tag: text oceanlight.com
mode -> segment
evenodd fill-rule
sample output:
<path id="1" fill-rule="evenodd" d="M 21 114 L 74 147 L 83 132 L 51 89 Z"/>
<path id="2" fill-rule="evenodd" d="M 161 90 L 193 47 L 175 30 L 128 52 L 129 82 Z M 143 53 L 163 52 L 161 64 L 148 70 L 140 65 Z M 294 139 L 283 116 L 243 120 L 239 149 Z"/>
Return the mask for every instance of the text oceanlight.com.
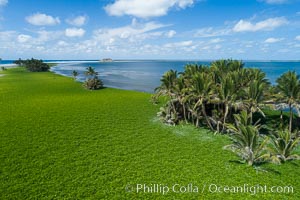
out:
<path id="1" fill-rule="evenodd" d="M 225 185 L 213 184 L 215 183 L 209 184 L 204 184 L 200 186 L 191 183 L 189 184 L 176 184 L 171 185 L 159 184 L 140 184 L 128 185 L 124 188 L 127 192 L 142 193 L 158 193 L 164 195 L 171 193 L 248 193 L 252 195 L 260 194 L 265 193 L 294 193 L 294 186 L 272 186 L 262 185 L 258 184 L 254 185 L 245 184 L 233 186 Z"/>

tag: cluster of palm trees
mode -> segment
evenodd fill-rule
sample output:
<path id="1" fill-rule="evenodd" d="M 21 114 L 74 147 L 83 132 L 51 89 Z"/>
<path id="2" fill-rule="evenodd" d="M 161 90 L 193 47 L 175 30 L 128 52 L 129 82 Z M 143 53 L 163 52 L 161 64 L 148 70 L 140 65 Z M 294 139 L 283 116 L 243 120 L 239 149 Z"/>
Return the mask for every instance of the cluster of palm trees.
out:
<path id="1" fill-rule="evenodd" d="M 86 79 L 84 83 L 83 84 L 84 87 L 89 90 L 97 90 L 103 88 L 103 84 L 102 80 L 98 77 L 99 74 L 95 70 L 93 67 L 89 66 L 90 67 L 87 67 L 85 72 L 84 73 L 86 77 Z M 72 71 L 72 75 L 74 79 L 75 81 L 80 73 L 75 70 Z"/>
<path id="2" fill-rule="evenodd" d="M 20 57 L 19 59 L 14 61 L 13 63 L 19 65 L 17 66 L 25 67 L 28 71 L 33 72 L 44 72 L 49 71 L 50 67 L 50 65 L 46 63 L 43 62 L 43 60 L 40 60 L 32 58 L 31 59 L 23 60 Z"/>
<path id="3" fill-rule="evenodd" d="M 262 118 L 265 117 L 263 109 L 278 109 L 280 110 L 289 109 L 289 122 L 287 130 L 282 129 L 283 133 L 276 132 L 272 141 L 275 146 L 284 140 L 283 135 L 288 134 L 295 144 L 293 148 L 299 144 L 298 135 L 291 133 L 298 128 L 293 121 L 294 111 L 299 111 L 300 89 L 300 85 L 299 76 L 294 72 L 289 71 L 283 74 L 276 80 L 277 84 L 272 86 L 268 80 L 264 72 L 259 69 L 253 68 L 244 68 L 244 63 L 240 61 L 228 59 L 229 60 L 219 60 L 212 62 L 210 66 L 191 64 L 186 65 L 184 71 L 179 73 L 173 70 L 166 72 L 161 79 L 161 85 L 156 89 L 152 99 L 156 102 L 163 96 L 167 98 L 166 104 L 160 108 L 158 115 L 165 123 L 175 125 L 179 123 L 186 123 L 193 124 L 197 127 L 203 126 L 212 130 L 216 133 L 229 133 L 233 135 L 234 144 L 231 149 L 238 153 L 245 160 L 251 165 L 256 162 L 261 155 L 262 150 L 260 145 L 265 146 L 260 133 L 259 119 L 254 118 L 254 113 Z M 243 129 L 241 126 L 242 112 L 249 121 Z M 279 160 L 287 160 L 278 152 L 271 155 L 269 150 L 269 157 L 283 158 Z M 235 137 L 240 141 L 247 140 L 250 142 L 243 142 L 243 148 L 241 149 Z M 257 155 L 252 155 L 255 150 L 248 148 L 257 147 Z M 287 140 L 283 148 L 291 144 Z M 244 157 L 246 151 L 248 156 Z M 253 145 L 256 140 L 257 144 Z M 280 119 L 279 122 L 284 122 Z"/>
<path id="4" fill-rule="evenodd" d="M 267 81 L 265 73 L 258 69 L 250 68 L 244 68 L 244 62 L 233 60 L 219 60 L 211 63 L 211 66 L 206 66 L 194 64 L 190 64 L 186 65 L 184 71 L 180 73 L 173 70 L 166 72 L 161 79 L 161 86 L 155 89 L 156 93 L 153 97 L 156 101 L 160 95 L 168 96 L 169 100 L 165 106 L 161 110 L 160 115 L 165 122 L 171 124 L 177 124 L 181 121 L 194 124 L 198 127 L 202 125 L 206 126 L 215 131 L 222 132 L 226 130 L 226 123 L 233 120 L 233 114 L 237 113 L 241 110 L 248 110 L 251 114 L 255 112 L 259 112 L 263 113 L 260 107 L 271 84 Z"/>

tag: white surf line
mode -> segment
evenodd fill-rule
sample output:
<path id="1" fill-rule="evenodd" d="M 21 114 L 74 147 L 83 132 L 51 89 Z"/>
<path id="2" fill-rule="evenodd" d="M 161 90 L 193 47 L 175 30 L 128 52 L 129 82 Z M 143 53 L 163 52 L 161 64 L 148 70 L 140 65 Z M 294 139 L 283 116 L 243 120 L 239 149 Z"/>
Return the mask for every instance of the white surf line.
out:
<path id="1" fill-rule="evenodd" d="M 71 63 L 69 64 L 73 63 L 71 64 L 76 63 L 97 63 L 101 61 L 56 61 L 50 62 L 52 61 L 46 61 L 48 62 L 44 62 L 47 63 L 62 64 L 66 64 Z"/>
<path id="2" fill-rule="evenodd" d="M 0 67 L 11 68 L 17 67 L 17 65 L 15 64 L 0 64 Z"/>

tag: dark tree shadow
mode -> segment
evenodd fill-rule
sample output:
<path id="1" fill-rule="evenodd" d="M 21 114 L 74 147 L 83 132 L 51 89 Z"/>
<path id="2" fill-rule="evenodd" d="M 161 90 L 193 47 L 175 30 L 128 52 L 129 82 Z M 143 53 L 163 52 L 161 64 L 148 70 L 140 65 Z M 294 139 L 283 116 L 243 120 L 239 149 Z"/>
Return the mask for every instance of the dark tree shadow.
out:
<path id="1" fill-rule="evenodd" d="M 241 164 L 245 164 L 245 162 L 241 160 L 229 160 L 230 163 Z"/>

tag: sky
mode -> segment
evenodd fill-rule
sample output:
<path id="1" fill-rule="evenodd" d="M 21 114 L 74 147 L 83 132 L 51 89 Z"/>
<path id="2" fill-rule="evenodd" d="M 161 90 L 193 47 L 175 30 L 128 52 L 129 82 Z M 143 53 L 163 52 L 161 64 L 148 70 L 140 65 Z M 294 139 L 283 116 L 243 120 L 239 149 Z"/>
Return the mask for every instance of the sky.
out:
<path id="1" fill-rule="evenodd" d="M 227 58 L 247 60 L 300 60 L 300 0 L 75 0 L 0 0 L 0 56 L 3 60 L 20 58 L 24 59 L 33 57 L 40 59 L 66 59 L 70 60 L 111 58 L 116 59 L 151 59 L 206 60 Z"/>

